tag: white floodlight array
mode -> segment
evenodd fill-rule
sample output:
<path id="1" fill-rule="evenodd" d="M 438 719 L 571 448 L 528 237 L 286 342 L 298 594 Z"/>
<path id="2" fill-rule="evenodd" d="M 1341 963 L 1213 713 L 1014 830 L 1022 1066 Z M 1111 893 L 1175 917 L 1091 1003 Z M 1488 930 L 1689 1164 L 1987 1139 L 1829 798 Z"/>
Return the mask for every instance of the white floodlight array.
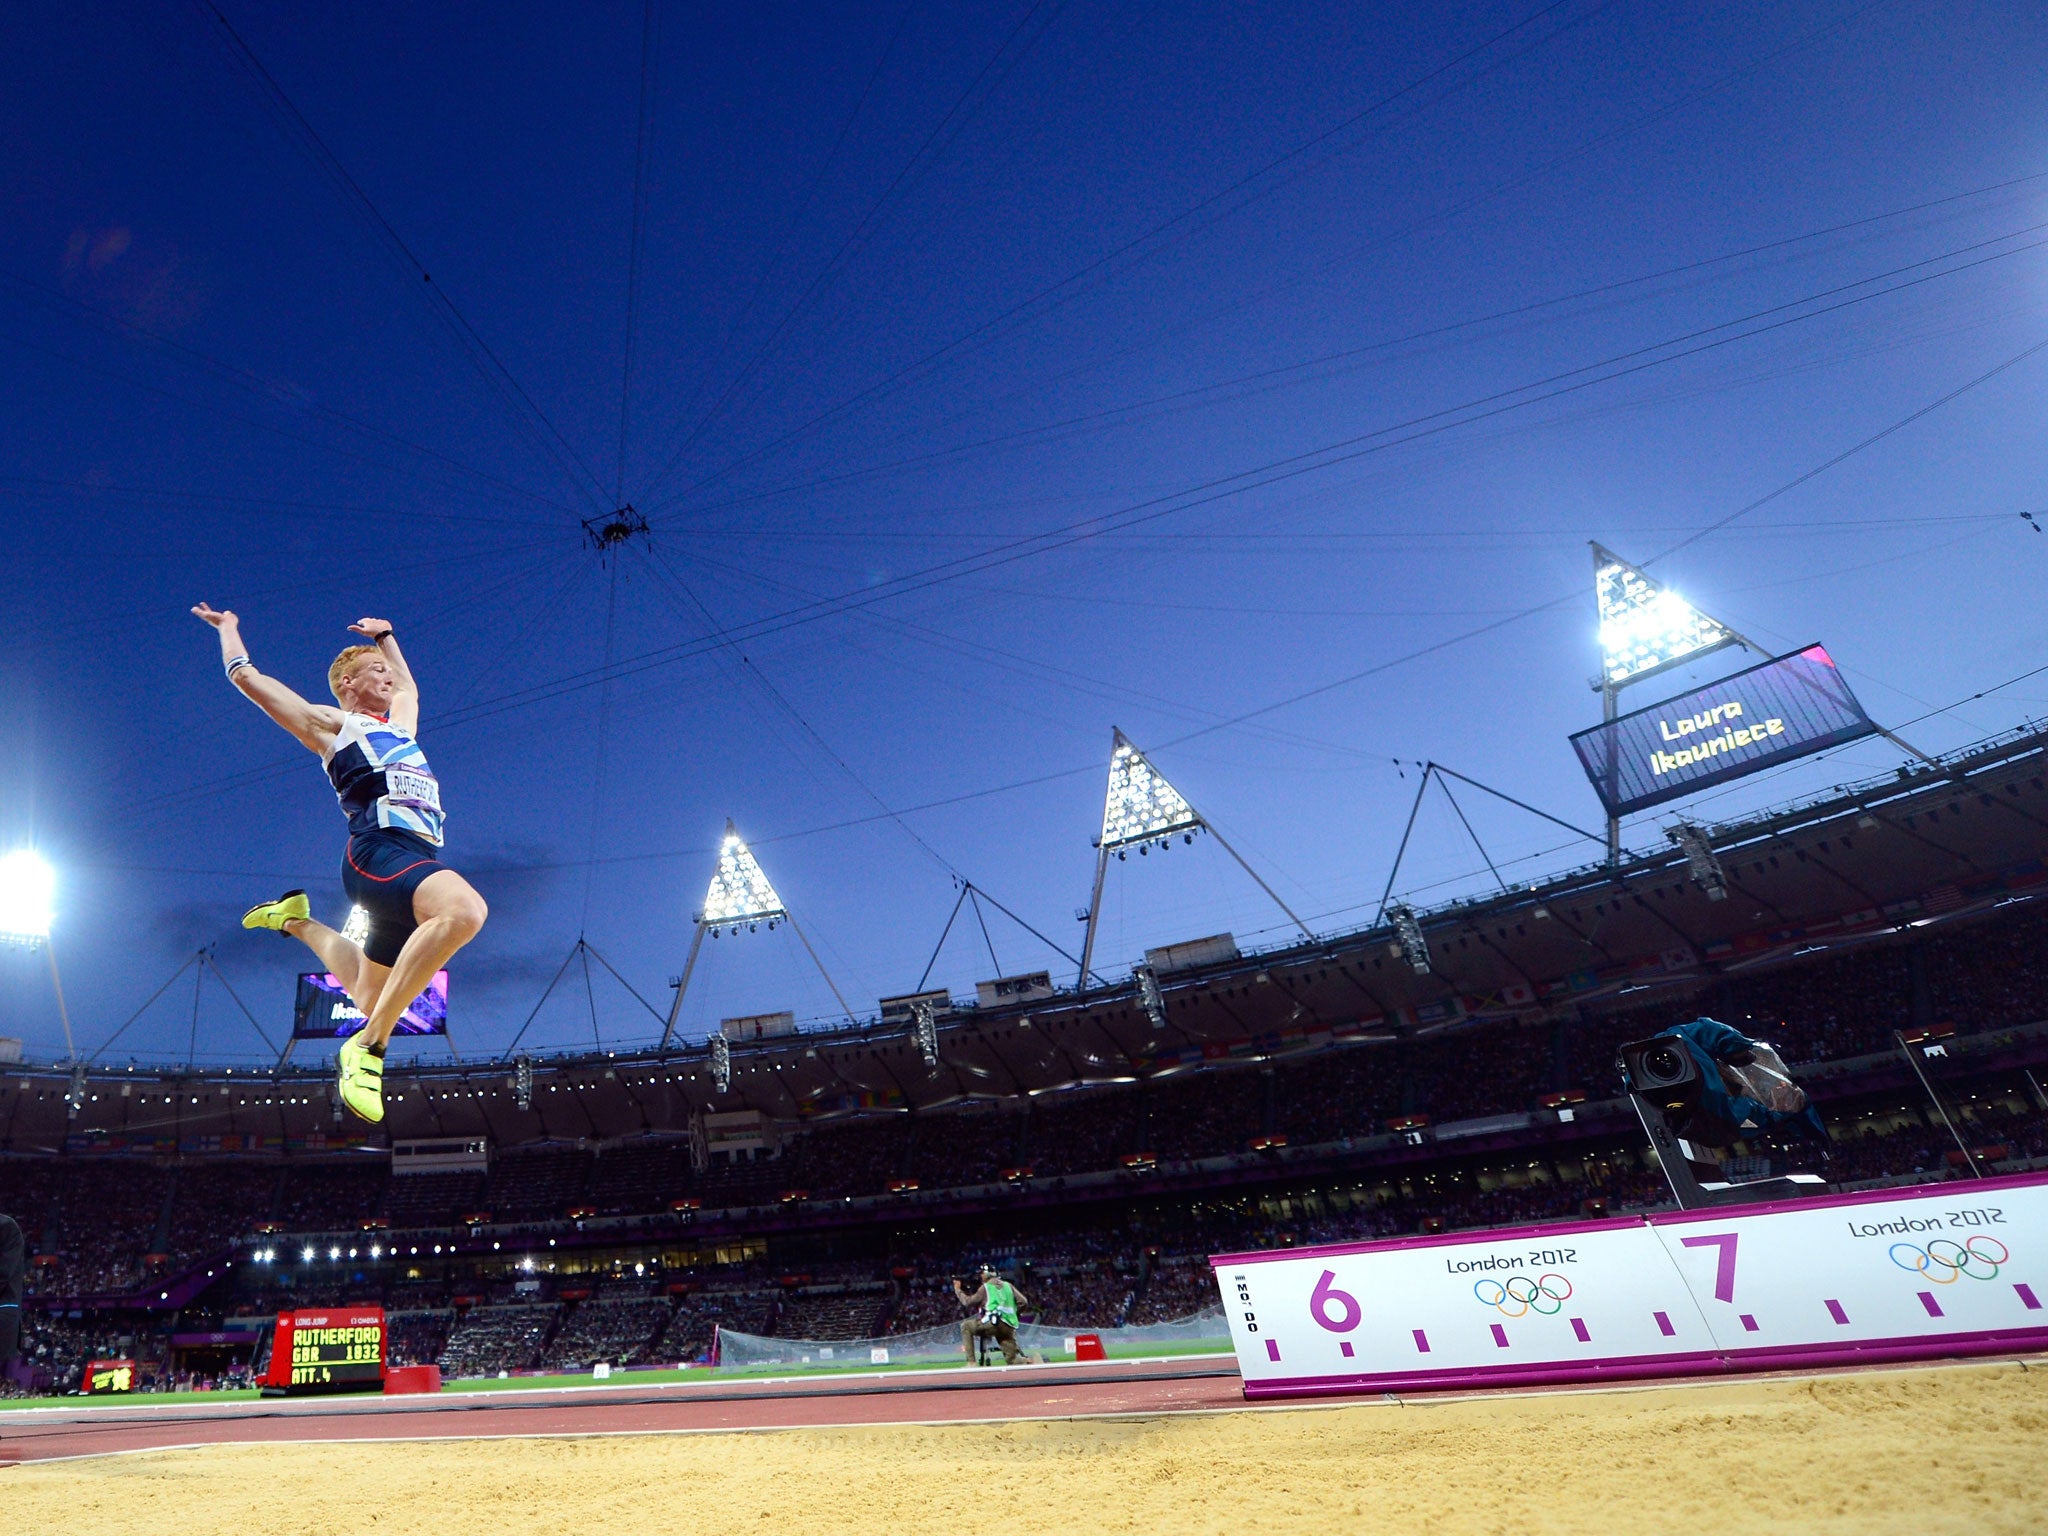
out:
<path id="1" fill-rule="evenodd" d="M 711 1074 L 715 1091 L 721 1095 L 729 1091 L 732 1071 L 730 1046 L 722 1034 L 713 1034 L 709 1040 L 709 1057 Z"/>
<path id="2" fill-rule="evenodd" d="M 1428 945 L 1414 912 L 1404 904 L 1388 907 L 1387 915 L 1395 933 L 1397 946 L 1401 955 L 1418 975 L 1429 975 L 1432 968 Z"/>
<path id="3" fill-rule="evenodd" d="M 369 936 L 369 915 L 366 909 L 360 905 L 352 905 L 343 925 L 341 933 L 343 937 L 359 945 L 365 944 Z"/>
<path id="4" fill-rule="evenodd" d="M 1595 545 L 1596 585 L 1604 687 L 1613 689 L 1686 658 L 1739 642 L 1734 632 L 1625 561 Z"/>
<path id="5" fill-rule="evenodd" d="M 924 1065 L 929 1069 L 935 1069 L 939 1063 L 939 1044 L 935 1005 L 931 999 L 919 999 L 913 1006 L 913 1037 Z"/>
<path id="6" fill-rule="evenodd" d="M 1686 856 L 1690 878 L 1704 893 L 1709 901 L 1724 901 L 1728 893 L 1723 865 L 1700 829 L 1690 824 L 1682 822 L 1667 830 L 1667 836 Z"/>
<path id="7" fill-rule="evenodd" d="M 53 915 L 56 876 L 48 863 L 32 849 L 21 848 L 0 856 L 0 940 L 33 945 L 48 939 Z"/>
<path id="8" fill-rule="evenodd" d="M 514 1082 L 515 1100 L 518 1110 L 525 1112 L 530 1110 L 534 1083 L 533 1063 L 530 1057 L 522 1055 L 516 1061 Z"/>
<path id="9" fill-rule="evenodd" d="M 1164 847 L 1176 833 L 1191 839 L 1205 824 L 1189 803 L 1120 731 L 1115 732 L 1100 845 L 1104 851 L 1120 851 L 1136 845 L 1143 854 L 1154 842 Z"/>
<path id="10" fill-rule="evenodd" d="M 742 924 L 752 927 L 765 920 L 771 929 L 788 915 L 783 903 L 732 822 L 728 821 L 717 866 L 696 921 L 716 938 L 722 928 L 737 931 Z"/>
<path id="11" fill-rule="evenodd" d="M 1155 970 L 1150 964 L 1136 966 L 1133 973 L 1137 984 L 1140 1007 L 1148 1019 L 1154 1033 L 1164 1032 L 1166 1026 L 1165 1003 Z"/>

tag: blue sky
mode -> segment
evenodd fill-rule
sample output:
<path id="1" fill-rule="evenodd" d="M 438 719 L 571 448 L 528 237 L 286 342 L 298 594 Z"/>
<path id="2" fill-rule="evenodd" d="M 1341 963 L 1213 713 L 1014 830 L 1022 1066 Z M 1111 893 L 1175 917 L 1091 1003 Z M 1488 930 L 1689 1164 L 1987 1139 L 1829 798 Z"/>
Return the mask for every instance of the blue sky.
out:
<path id="1" fill-rule="evenodd" d="M 298 947 L 236 926 L 250 902 L 298 884 L 338 919 L 341 824 L 315 762 L 225 687 L 191 602 L 234 607 L 260 664 L 312 694 L 355 617 L 392 618 L 424 685 L 422 733 L 450 806 L 450 856 L 490 898 L 493 922 L 454 968 L 452 1022 L 465 1052 L 510 1041 L 580 933 L 660 1009 L 726 817 L 735 817 L 856 1009 L 917 983 L 964 876 L 1076 951 L 1112 725 L 1127 731 L 1315 928 L 1370 918 L 1425 757 L 1592 827 L 1599 813 L 1566 739 L 1598 716 L 1588 538 L 1606 542 L 1769 647 L 1826 642 L 1874 714 L 1926 749 L 1952 748 L 2042 712 L 2040 678 L 1949 708 L 2043 661 L 2042 409 L 2048 353 L 2005 365 L 2048 336 L 2048 17 L 2033 7 L 1891 3 L 1281 6 L 1067 4 L 664 7 L 295 7 L 226 0 L 208 10 L 91 4 L 10 15 L 0 56 L 0 510 L 15 636 L 0 683 L 0 844 L 36 843 L 61 871 L 56 948 L 80 1039 L 97 1046 L 203 945 L 274 1038 L 286 1026 Z M 1116 867 L 1103 898 L 1100 965 L 1123 969 L 1148 945 L 1224 930 L 1274 943 L 1286 921 L 1211 842 Z M 683 1021 L 694 1037 L 728 1014 L 835 1007 L 802 951 L 783 931 L 708 945 Z M 187 976 L 127 1029 L 112 1058 L 250 1060 L 263 1048 L 216 982 Z M 654 1021 L 601 970 L 574 969 L 525 1037 L 548 1048 L 646 1037 Z M 1448 805 L 1431 797 L 1399 884 L 1418 903 L 1485 888 L 1491 879 Z M 1557 828 L 1470 793 L 1463 809 L 1511 879 L 1595 856 Z M 934 985 L 1066 962 L 993 911 L 987 938 L 964 915 L 932 968 Z M 1720 816 L 1892 767 L 1897 752 L 1869 741 L 1687 806 Z M 50 1053 L 62 1038 L 41 957 L 0 954 L 0 1029 Z M 651 532 L 602 560 L 581 527 L 627 501 Z M 1676 806 L 1629 826 L 1646 847 Z"/>

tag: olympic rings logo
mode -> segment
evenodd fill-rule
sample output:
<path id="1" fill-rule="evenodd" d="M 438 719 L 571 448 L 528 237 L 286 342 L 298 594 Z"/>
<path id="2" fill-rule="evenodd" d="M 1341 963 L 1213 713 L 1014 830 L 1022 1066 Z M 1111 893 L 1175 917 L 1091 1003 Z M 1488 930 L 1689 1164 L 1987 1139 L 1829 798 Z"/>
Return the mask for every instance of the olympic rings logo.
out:
<path id="1" fill-rule="evenodd" d="M 1555 1315 L 1573 1292 L 1572 1284 L 1566 1276 L 1552 1272 L 1537 1277 L 1515 1276 L 1503 1281 L 1483 1277 L 1474 1283 L 1474 1295 L 1484 1305 L 1495 1307 L 1505 1318 L 1514 1319 L 1528 1315 L 1532 1311 L 1541 1315 Z M 1486 1294 L 1490 1287 L 1494 1295 Z"/>
<path id="2" fill-rule="evenodd" d="M 1960 1243 L 1950 1239 L 1936 1239 L 1923 1247 L 1907 1243 L 1893 1244 L 1888 1252 L 1894 1264 L 1935 1284 L 1951 1284 L 1965 1276 L 1977 1280 L 1992 1280 L 2009 1259 L 2009 1250 L 1996 1238 L 1980 1234 Z"/>

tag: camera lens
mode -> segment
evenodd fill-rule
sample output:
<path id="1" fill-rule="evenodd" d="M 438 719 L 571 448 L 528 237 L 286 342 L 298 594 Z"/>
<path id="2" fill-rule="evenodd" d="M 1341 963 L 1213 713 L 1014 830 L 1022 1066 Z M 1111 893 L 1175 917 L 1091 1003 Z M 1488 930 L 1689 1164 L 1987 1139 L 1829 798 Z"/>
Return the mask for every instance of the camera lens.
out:
<path id="1" fill-rule="evenodd" d="M 1659 1046 L 1646 1051 L 1641 1058 L 1644 1072 L 1659 1082 L 1668 1082 L 1682 1075 L 1682 1061 L 1676 1050 L 1667 1046 Z"/>

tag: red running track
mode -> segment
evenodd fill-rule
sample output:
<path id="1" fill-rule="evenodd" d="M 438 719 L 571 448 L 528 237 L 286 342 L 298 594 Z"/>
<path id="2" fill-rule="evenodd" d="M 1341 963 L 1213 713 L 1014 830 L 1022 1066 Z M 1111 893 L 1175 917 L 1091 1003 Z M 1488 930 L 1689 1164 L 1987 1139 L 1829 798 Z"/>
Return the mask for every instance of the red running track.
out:
<path id="1" fill-rule="evenodd" d="M 456 1393 L 433 1397 L 278 1400 L 148 1408 L 144 1397 L 130 1404 L 0 1412 L 0 1463 L 107 1455 L 213 1444 L 722 1432 L 892 1424 L 956 1424 L 1070 1417 L 1213 1412 L 1246 1407 L 1235 1363 L 1191 1360 L 1005 1370 L 999 1375 L 957 1372 L 811 1382 L 710 1382 L 533 1392 Z"/>

